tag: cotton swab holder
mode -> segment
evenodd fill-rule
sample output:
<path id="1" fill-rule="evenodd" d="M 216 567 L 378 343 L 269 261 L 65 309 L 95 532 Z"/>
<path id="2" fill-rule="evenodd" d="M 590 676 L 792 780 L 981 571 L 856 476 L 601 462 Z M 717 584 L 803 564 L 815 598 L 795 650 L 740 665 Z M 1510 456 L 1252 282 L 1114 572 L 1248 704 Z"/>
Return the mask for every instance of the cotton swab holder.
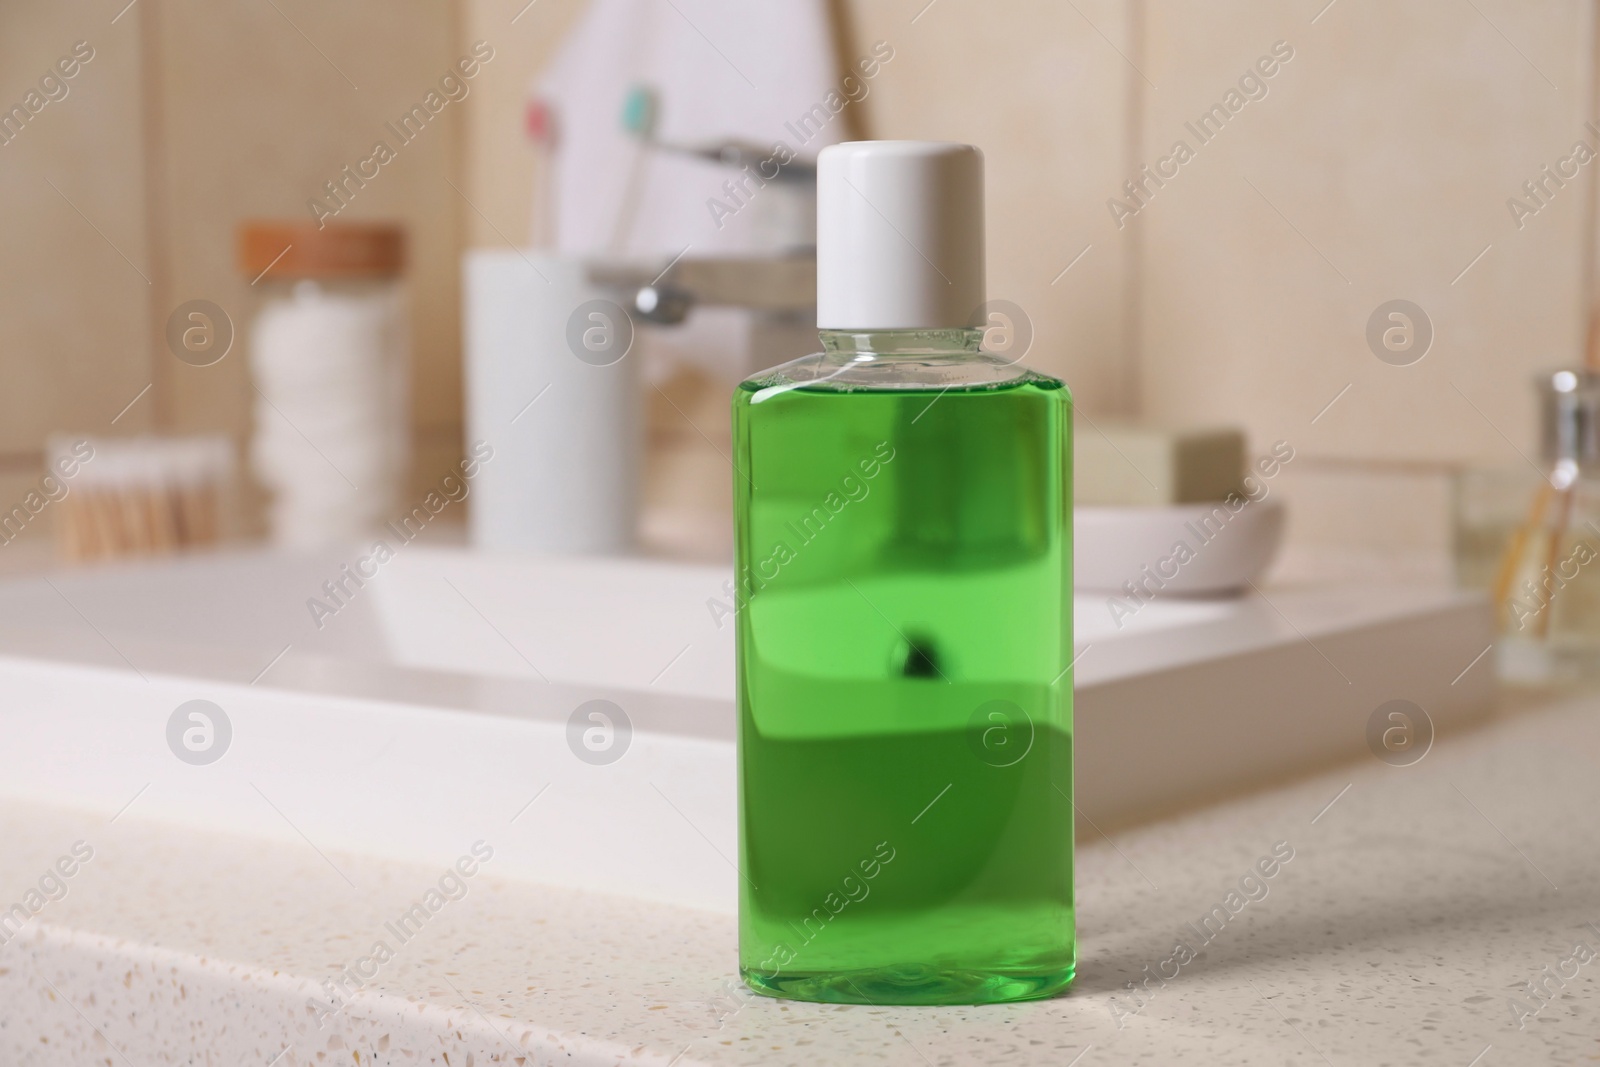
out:
<path id="1" fill-rule="evenodd" d="M 59 553 L 68 560 L 84 561 L 171 553 L 216 544 L 223 530 L 223 503 L 233 471 L 233 445 L 222 435 L 181 438 L 87 438 L 53 437 L 46 452 L 52 472 L 74 467 L 72 477 L 61 479 L 67 490 L 57 505 L 62 509 L 56 527 Z"/>

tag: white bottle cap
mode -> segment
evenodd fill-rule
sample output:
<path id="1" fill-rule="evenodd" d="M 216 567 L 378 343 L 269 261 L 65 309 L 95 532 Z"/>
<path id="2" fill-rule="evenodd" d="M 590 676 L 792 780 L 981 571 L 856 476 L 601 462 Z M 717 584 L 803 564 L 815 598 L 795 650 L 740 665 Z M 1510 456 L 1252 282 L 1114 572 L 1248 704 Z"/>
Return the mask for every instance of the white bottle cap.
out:
<path id="1" fill-rule="evenodd" d="M 983 325 L 981 306 L 985 300 L 983 161 L 980 150 L 965 144 L 917 141 L 862 141 L 824 147 L 818 158 L 817 323 L 819 329 L 858 331 L 974 327 Z"/>

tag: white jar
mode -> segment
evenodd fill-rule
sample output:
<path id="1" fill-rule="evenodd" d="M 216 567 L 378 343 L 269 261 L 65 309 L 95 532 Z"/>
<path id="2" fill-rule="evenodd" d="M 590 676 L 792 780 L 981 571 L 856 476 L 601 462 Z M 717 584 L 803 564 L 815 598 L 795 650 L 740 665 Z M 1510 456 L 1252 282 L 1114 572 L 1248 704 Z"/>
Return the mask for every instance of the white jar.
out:
<path id="1" fill-rule="evenodd" d="M 262 271 L 255 284 L 268 294 L 250 329 L 249 342 L 255 417 L 250 454 L 253 471 L 270 494 L 269 523 L 272 539 L 282 546 L 308 548 L 363 539 L 400 511 L 409 457 L 406 320 L 401 278 L 403 233 L 393 225 L 330 224 L 321 229 L 308 225 L 252 224 L 241 232 L 241 266 Z"/>

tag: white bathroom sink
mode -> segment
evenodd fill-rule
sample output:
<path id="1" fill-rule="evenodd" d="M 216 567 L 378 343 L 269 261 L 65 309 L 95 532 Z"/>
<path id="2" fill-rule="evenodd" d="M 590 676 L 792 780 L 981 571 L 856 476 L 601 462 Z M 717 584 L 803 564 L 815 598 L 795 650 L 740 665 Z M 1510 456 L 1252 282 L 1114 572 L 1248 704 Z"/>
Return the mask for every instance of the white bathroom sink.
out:
<path id="1" fill-rule="evenodd" d="M 288 648 L 261 681 L 270 684 L 286 664 L 321 659 L 325 666 L 394 666 L 581 685 L 600 685 L 724 699 L 732 697 L 732 627 L 726 618 L 720 631 L 706 602 L 723 597 L 720 586 L 729 574 L 716 568 L 621 559 L 485 556 L 462 550 L 402 545 L 392 559 L 378 565 L 365 550 L 315 554 L 227 553 L 166 562 L 113 565 L 0 584 L 0 641 L 35 639 L 45 649 L 55 636 L 60 655 L 112 665 L 148 665 L 249 682 Z M 82 644 L 86 621 L 106 636 L 97 649 Z"/>
<path id="2" fill-rule="evenodd" d="M 733 634 L 723 568 L 616 559 L 541 559 L 405 546 L 359 587 L 344 575 L 361 551 L 297 556 L 252 552 L 77 570 L 0 583 L 0 720 L 8 758 L 0 792 L 114 813 L 133 798 L 132 814 L 432 863 L 481 835 L 496 840 L 502 870 L 539 880 L 731 912 L 735 896 Z M 1147 816 L 1362 752 L 1368 715 L 1396 696 L 1421 704 L 1442 728 L 1487 709 L 1492 685 L 1485 662 L 1466 669 L 1490 640 L 1490 614 L 1481 599 L 1446 591 L 1336 588 L 1207 601 L 1156 600 L 1130 614 L 1094 597 L 1077 601 L 1076 703 L 1077 799 L 1083 813 L 1102 825 Z M 214 701 L 233 731 L 225 757 L 205 766 L 183 762 L 168 745 L 168 720 L 188 700 Z M 594 699 L 613 702 L 634 729 L 620 760 L 596 763 L 580 759 L 584 732 L 600 722 L 577 710 Z M 337 601 L 323 584 L 344 582 Z"/>

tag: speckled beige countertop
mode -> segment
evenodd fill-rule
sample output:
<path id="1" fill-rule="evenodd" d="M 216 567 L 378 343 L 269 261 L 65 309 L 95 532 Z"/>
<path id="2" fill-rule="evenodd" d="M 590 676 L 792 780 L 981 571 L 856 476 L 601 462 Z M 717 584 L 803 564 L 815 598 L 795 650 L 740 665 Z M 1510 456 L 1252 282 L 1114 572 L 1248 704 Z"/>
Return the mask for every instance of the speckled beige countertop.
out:
<path id="1" fill-rule="evenodd" d="M 492 858 L 446 888 L 452 893 L 403 944 L 389 927 L 480 839 L 492 846 L 497 828 L 464 831 L 460 851 L 427 868 L 383 863 L 299 845 L 206 835 L 140 819 L 137 801 L 124 814 L 0 806 L 0 907 L 45 884 L 38 915 L 0 950 L 0 1065 L 337 1064 L 1046 1063 L 1433 1064 L 1594 1063 L 1600 1052 L 1600 938 L 1600 744 L 1600 702 L 1587 697 L 1440 742 L 1418 765 L 1396 769 L 1373 759 L 1283 788 L 1081 844 L 1079 874 L 1082 970 L 1070 995 L 1014 1006 L 929 1009 L 818 1006 L 750 998 L 734 980 L 735 926 L 730 918 L 497 878 Z M 1206 946 L 1190 930 L 1282 841 L 1294 857 L 1261 883 Z M 362 968 L 341 1002 L 321 984 L 347 967 Z M 1173 975 L 1137 998 L 1125 986 L 1161 969 Z M 394 948 L 387 962 L 359 962 L 379 939 Z M 1171 962 L 1177 938 L 1201 950 L 1191 962 Z"/>

